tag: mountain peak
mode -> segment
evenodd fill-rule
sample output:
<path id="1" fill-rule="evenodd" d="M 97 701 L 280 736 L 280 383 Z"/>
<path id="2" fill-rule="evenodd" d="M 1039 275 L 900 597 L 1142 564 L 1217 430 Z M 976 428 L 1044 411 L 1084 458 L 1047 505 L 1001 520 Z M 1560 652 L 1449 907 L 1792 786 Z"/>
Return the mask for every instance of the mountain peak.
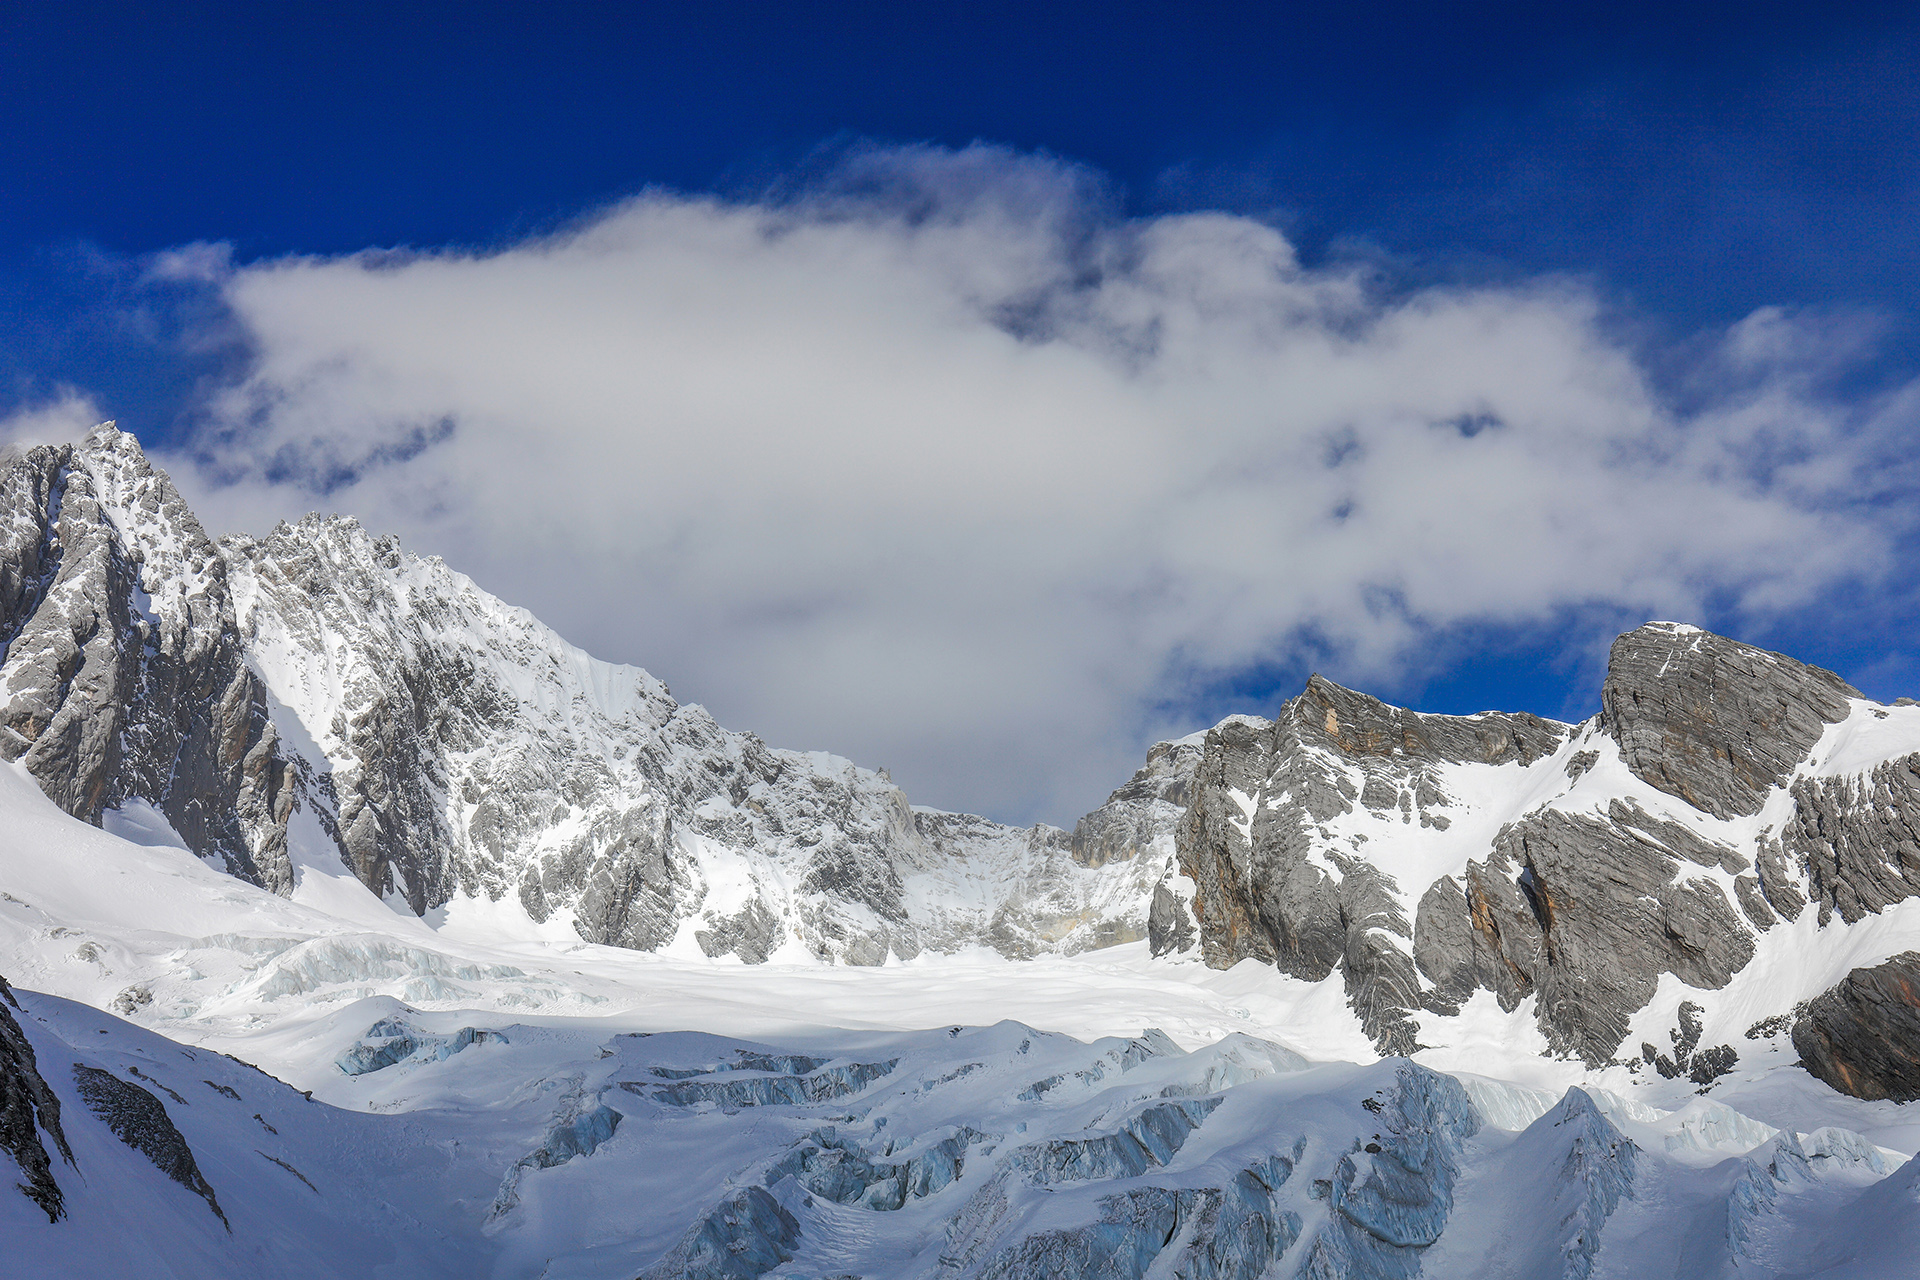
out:
<path id="1" fill-rule="evenodd" d="M 1861 692 L 1830 671 L 1685 624 L 1652 621 L 1615 639 L 1602 694 L 1601 726 L 1617 741 L 1632 772 L 1650 785 L 1720 819 L 1757 813 L 1769 792 L 1786 781 L 1829 725 L 1844 719 Z"/>

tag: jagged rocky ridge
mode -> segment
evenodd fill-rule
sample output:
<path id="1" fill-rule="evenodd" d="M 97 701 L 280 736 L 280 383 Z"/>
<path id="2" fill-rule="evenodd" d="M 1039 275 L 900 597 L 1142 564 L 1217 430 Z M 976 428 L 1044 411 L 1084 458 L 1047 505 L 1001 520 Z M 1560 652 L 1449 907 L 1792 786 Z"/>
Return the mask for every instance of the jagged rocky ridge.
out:
<path id="1" fill-rule="evenodd" d="M 1508 1011 L 1527 1003 L 1552 1049 L 1596 1065 L 1616 1060 L 1713 1079 L 1736 1055 L 1730 1044 L 1690 1045 L 1671 1059 L 1629 1034 L 1665 976 L 1708 992 L 1748 966 L 1761 935 L 1811 909 L 1821 926 L 1860 923 L 1920 889 L 1920 707 L 1873 705 L 1831 673 L 1689 627 L 1649 623 L 1615 642 L 1599 716 L 1575 726 L 1524 715 L 1430 716 L 1396 708 L 1316 677 L 1272 719 L 1232 716 L 1208 733 L 1155 747 L 1141 771 L 1071 832 L 914 808 L 884 774 L 724 729 L 641 670 L 599 663 L 456 573 L 334 516 L 214 543 L 132 438 L 105 425 L 78 445 L 38 448 L 0 461 L 0 757 L 20 761 L 68 813 L 116 828 L 161 822 L 192 850 L 241 878 L 284 895 L 307 865 L 344 864 L 368 888 L 418 915 L 466 898 L 502 902 L 589 941 L 648 950 L 679 945 L 759 963 L 782 949 L 860 965 L 983 944 L 1015 959 L 1148 938 L 1154 954 L 1222 967 L 1250 958 L 1311 982 L 1338 976 L 1360 1025 L 1382 1053 L 1411 1053 L 1428 1027 L 1485 993 Z"/>
<path id="2" fill-rule="evenodd" d="M 1524 715 L 1430 716 L 1403 710 L 1316 678 L 1272 720 L 1234 716 L 1209 732 L 1176 844 L 1180 874 L 1159 886 L 1149 916 L 1155 954 L 1195 952 L 1216 967 L 1250 957 L 1312 982 L 1340 973 L 1354 1011 L 1383 1054 L 1415 1051 L 1424 1019 L 1449 1017 L 1481 990 L 1512 1011 L 1528 998 L 1551 1048 L 1597 1066 L 1621 1058 L 1655 1064 L 1627 1043 L 1631 1019 L 1651 1002 L 1663 974 L 1701 991 L 1721 988 L 1754 957 L 1757 937 L 1817 903 L 1820 922 L 1854 922 L 1920 891 L 1920 723 L 1911 704 L 1875 705 L 1829 672 L 1690 627 L 1653 622 L 1614 642 L 1600 716 L 1575 726 Z M 1732 1046 L 1708 1046 L 1695 1063 L 1733 1064 Z"/>
<path id="3" fill-rule="evenodd" d="M 721 726 L 641 670 L 598 662 L 436 560 L 417 560 L 347 518 L 310 518 L 259 537 L 210 541 L 168 478 L 146 461 L 135 439 L 105 424 L 77 446 L 39 447 L 0 461 L 0 758 L 21 760 L 62 808 L 92 823 L 134 822 L 153 809 L 190 849 L 254 884 L 288 893 L 300 859 L 340 860 L 371 890 L 421 915 L 459 896 L 516 900 L 533 921 L 565 920 L 586 941 L 653 950 L 687 935 L 705 952 L 759 962 L 786 945 L 857 965 L 981 944 L 1013 957 L 1081 949 L 1143 937 L 1151 886 L 1166 869 L 1185 759 L 1198 747 L 1167 746 L 1133 785 L 1074 833 L 913 808 L 886 776 L 821 753 L 783 751 Z"/>
<path id="4" fill-rule="evenodd" d="M 69 1166 L 74 1161 L 61 1124 L 59 1100 L 40 1073 L 36 1053 L 14 1014 L 19 1005 L 4 977 L 0 975 L 0 1146 L 12 1159 L 24 1181 L 16 1184 L 18 1190 L 46 1213 L 49 1222 L 57 1222 L 65 1215 L 64 1198 L 54 1174 L 47 1138 Z"/>

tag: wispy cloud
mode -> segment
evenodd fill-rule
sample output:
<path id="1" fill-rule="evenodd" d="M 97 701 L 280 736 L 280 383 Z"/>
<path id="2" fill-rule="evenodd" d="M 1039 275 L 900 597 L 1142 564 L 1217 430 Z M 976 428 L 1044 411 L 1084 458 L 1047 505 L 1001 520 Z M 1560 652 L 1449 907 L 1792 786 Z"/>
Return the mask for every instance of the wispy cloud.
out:
<path id="1" fill-rule="evenodd" d="M 0 419 L 0 447 L 28 448 L 37 445 L 69 442 L 77 439 L 102 419 L 103 415 L 97 403 L 89 396 L 74 388 L 62 388 L 49 398 L 31 403 Z"/>
<path id="2" fill-rule="evenodd" d="M 918 800 L 1015 816 L 1071 817 L 1123 776 L 1184 690 L 1259 663 L 1287 663 L 1308 635 L 1350 674 L 1390 678 L 1418 638 L 1455 625 L 1521 625 L 1595 605 L 1659 615 L 1789 610 L 1842 580 L 1884 570 L 1895 531 L 1863 500 L 1887 423 L 1821 399 L 1805 353 L 1830 340 L 1770 311 L 1734 328 L 1683 409 L 1664 397 L 1579 283 L 1391 292 L 1359 268 L 1305 269 L 1271 226 L 1229 215 L 1121 217 L 1095 174 L 1052 160 L 977 147 L 859 151 L 828 173 L 758 203 L 645 194 L 558 234 L 495 251 L 289 259 L 239 267 L 198 248 L 165 268 L 214 281 L 256 356 L 248 377 L 222 394 L 196 447 L 210 524 L 253 528 L 314 505 L 350 512 L 452 562 L 601 655 L 646 665 L 741 728 L 889 766 Z"/>

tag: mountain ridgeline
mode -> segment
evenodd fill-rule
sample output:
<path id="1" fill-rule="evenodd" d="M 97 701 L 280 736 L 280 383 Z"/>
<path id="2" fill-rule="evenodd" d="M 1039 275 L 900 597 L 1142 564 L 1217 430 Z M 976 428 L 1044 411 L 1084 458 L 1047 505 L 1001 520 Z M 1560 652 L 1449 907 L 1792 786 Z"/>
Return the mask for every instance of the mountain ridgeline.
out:
<path id="1" fill-rule="evenodd" d="M 433 558 L 418 559 L 346 518 L 309 517 L 260 537 L 209 538 L 166 476 L 109 423 L 75 446 L 42 446 L 0 458 L 0 758 L 19 762 L 62 809 L 109 829 L 163 833 L 236 877 L 286 896 L 308 868 L 345 868 L 372 892 L 419 916 L 468 899 L 516 904 L 535 925 L 568 928 L 588 942 L 648 950 L 685 944 L 757 964 L 777 955 L 866 965 L 983 945 L 1015 960 L 1147 940 L 1155 957 L 1226 967 L 1250 959 L 1309 983 L 1339 978 L 1353 1013 L 1383 1055 L 1415 1052 L 1423 1030 L 1479 1001 L 1530 1013 L 1554 1053 L 1711 1077 L 1721 1045 L 1662 1051 L 1631 1034 L 1667 977 L 1702 993 L 1726 987 L 1777 928 L 1844 929 L 1920 893 L 1920 706 L 1874 704 L 1832 673 L 1686 626 L 1651 622 L 1614 642 L 1599 716 L 1574 726 L 1523 714 L 1422 715 L 1315 678 L 1272 719 L 1232 716 L 1204 734 L 1154 747 L 1141 771 L 1070 832 L 914 808 L 886 776 L 826 754 L 780 750 L 722 726 L 641 670 L 598 662 Z M 1800 1031 L 1837 1086 L 1870 1097 L 1920 1088 L 1911 1057 L 1888 1063 L 1872 1020 L 1913 983 L 1858 980 L 1862 999 L 1821 998 Z"/>

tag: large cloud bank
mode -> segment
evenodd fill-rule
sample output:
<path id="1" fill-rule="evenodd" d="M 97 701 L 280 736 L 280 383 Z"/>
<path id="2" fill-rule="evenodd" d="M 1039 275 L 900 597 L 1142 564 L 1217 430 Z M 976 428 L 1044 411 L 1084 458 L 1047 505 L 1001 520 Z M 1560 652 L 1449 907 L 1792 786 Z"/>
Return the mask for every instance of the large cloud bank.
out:
<path id="1" fill-rule="evenodd" d="M 229 270 L 214 254 L 168 259 L 166 272 L 207 272 L 257 353 L 249 377 L 220 396 L 199 447 L 214 463 L 200 494 L 217 524 L 252 529 L 312 507 L 345 511 L 449 561 L 603 656 L 645 665 L 731 723 L 784 745 L 831 748 L 891 770 L 918 801 L 1067 821 L 1120 781 L 1200 686 L 1260 663 L 1291 663 L 1307 642 L 1349 674 L 1388 678 L 1423 636 L 1461 624 L 1524 625 L 1595 604 L 1641 615 L 1765 615 L 1886 564 L 1890 535 L 1857 502 L 1872 432 L 1809 394 L 1808 335 L 1780 314 L 1759 313 L 1725 336 L 1684 410 L 1660 395 L 1584 289 L 1571 283 L 1393 293 L 1358 268 L 1306 269 L 1269 225 L 1221 214 L 1125 219 L 1084 172 L 1052 161 L 980 149 L 868 151 L 802 191 L 753 203 L 646 194 L 565 232 L 496 250 L 284 260 Z"/>

